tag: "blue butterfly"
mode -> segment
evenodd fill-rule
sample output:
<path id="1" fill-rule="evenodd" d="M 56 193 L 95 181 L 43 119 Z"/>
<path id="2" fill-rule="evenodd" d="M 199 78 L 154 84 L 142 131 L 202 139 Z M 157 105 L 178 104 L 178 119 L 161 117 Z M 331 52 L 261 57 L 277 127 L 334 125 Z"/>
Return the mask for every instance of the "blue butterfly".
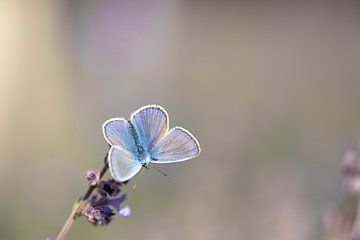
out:
<path id="1" fill-rule="evenodd" d="M 155 105 L 149 105 L 139 109 L 132 114 L 129 121 L 123 118 L 113 118 L 106 121 L 103 125 L 103 133 L 105 138 L 111 147 L 108 156 L 108 161 L 111 175 L 117 182 L 123 182 L 128 180 L 138 173 L 141 167 L 148 168 L 149 163 L 166 163 L 183 161 L 191 159 L 199 155 L 201 151 L 198 140 L 188 131 L 180 127 L 172 128 L 169 132 L 169 118 L 167 113 L 161 106 Z"/>

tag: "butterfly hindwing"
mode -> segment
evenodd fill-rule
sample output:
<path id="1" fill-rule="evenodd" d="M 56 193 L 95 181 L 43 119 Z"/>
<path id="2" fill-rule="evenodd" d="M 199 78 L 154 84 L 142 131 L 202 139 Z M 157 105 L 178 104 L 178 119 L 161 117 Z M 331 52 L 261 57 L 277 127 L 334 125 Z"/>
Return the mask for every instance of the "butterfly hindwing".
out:
<path id="1" fill-rule="evenodd" d="M 175 127 L 169 131 L 163 139 L 154 146 L 150 153 L 151 157 L 153 163 L 165 163 L 183 161 L 188 160 L 195 157 L 199 155 L 201 150 L 198 142 L 196 138 L 188 131 L 180 127 Z"/>
<path id="2" fill-rule="evenodd" d="M 165 110 L 161 107 L 157 105 L 149 105 L 141 108 L 131 115 L 130 121 L 135 128 L 138 138 L 139 144 L 143 147 L 145 151 L 149 151 L 154 147 L 157 142 L 164 137 L 168 130 L 168 115 Z"/>
<path id="3" fill-rule="evenodd" d="M 123 182 L 128 180 L 134 176 L 140 170 L 142 166 L 140 162 L 135 158 L 134 157 L 132 153 L 120 147 L 116 146 L 114 146 L 109 150 L 108 159 L 109 166 L 111 175 L 112 175 L 113 179 L 119 182 Z"/>

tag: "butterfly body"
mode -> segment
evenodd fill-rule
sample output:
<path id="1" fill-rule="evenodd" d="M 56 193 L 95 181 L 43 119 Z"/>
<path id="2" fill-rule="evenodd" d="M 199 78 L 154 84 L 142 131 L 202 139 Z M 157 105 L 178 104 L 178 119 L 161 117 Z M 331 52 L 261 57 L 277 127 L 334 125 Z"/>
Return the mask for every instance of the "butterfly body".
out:
<path id="1" fill-rule="evenodd" d="M 108 160 L 111 174 L 114 179 L 120 182 L 129 180 L 132 177 L 143 167 L 148 168 L 150 163 L 165 163 L 183 161 L 188 160 L 200 154 L 200 147 L 198 142 L 192 134 L 183 128 L 176 127 L 168 131 L 168 115 L 164 109 L 157 105 L 150 105 L 139 109 L 131 115 L 130 120 L 126 120 L 122 118 L 114 118 L 105 122 L 103 126 L 103 131 L 105 138 L 111 146 L 108 156 Z"/>
<path id="2" fill-rule="evenodd" d="M 140 145 L 139 137 L 134 126 L 131 122 L 132 121 L 128 120 L 128 128 L 130 133 L 133 138 L 133 142 L 134 142 L 136 156 L 139 162 L 141 162 L 143 166 L 147 166 L 150 161 L 150 156 L 147 152 L 142 145 Z"/>

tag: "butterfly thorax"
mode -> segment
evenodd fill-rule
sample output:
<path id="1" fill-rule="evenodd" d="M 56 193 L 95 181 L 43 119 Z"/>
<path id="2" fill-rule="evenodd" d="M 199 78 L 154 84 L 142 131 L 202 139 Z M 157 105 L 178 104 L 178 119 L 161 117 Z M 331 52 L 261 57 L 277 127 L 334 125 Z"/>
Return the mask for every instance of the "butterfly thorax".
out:
<path id="1" fill-rule="evenodd" d="M 139 138 L 139 137 L 134 126 L 131 122 L 132 121 L 128 121 L 129 131 L 132 136 L 135 148 L 136 155 L 137 159 L 141 162 L 144 167 L 148 167 L 147 166 L 150 161 L 150 156 L 148 153 L 140 143 Z"/>

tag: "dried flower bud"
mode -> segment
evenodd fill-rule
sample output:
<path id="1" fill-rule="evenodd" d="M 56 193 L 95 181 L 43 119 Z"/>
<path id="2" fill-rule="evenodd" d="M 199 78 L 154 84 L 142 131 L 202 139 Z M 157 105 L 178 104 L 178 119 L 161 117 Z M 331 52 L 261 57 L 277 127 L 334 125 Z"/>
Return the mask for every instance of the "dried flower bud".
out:
<path id="1" fill-rule="evenodd" d="M 96 186 L 98 183 L 100 179 L 100 172 L 96 170 L 90 170 L 88 171 L 87 171 L 86 175 L 89 186 Z"/>
<path id="2" fill-rule="evenodd" d="M 111 208 L 104 206 L 97 208 L 91 207 L 93 206 L 88 205 L 83 211 L 83 214 L 87 219 L 90 223 L 96 226 L 102 226 L 106 225 L 110 223 L 114 214 Z"/>

